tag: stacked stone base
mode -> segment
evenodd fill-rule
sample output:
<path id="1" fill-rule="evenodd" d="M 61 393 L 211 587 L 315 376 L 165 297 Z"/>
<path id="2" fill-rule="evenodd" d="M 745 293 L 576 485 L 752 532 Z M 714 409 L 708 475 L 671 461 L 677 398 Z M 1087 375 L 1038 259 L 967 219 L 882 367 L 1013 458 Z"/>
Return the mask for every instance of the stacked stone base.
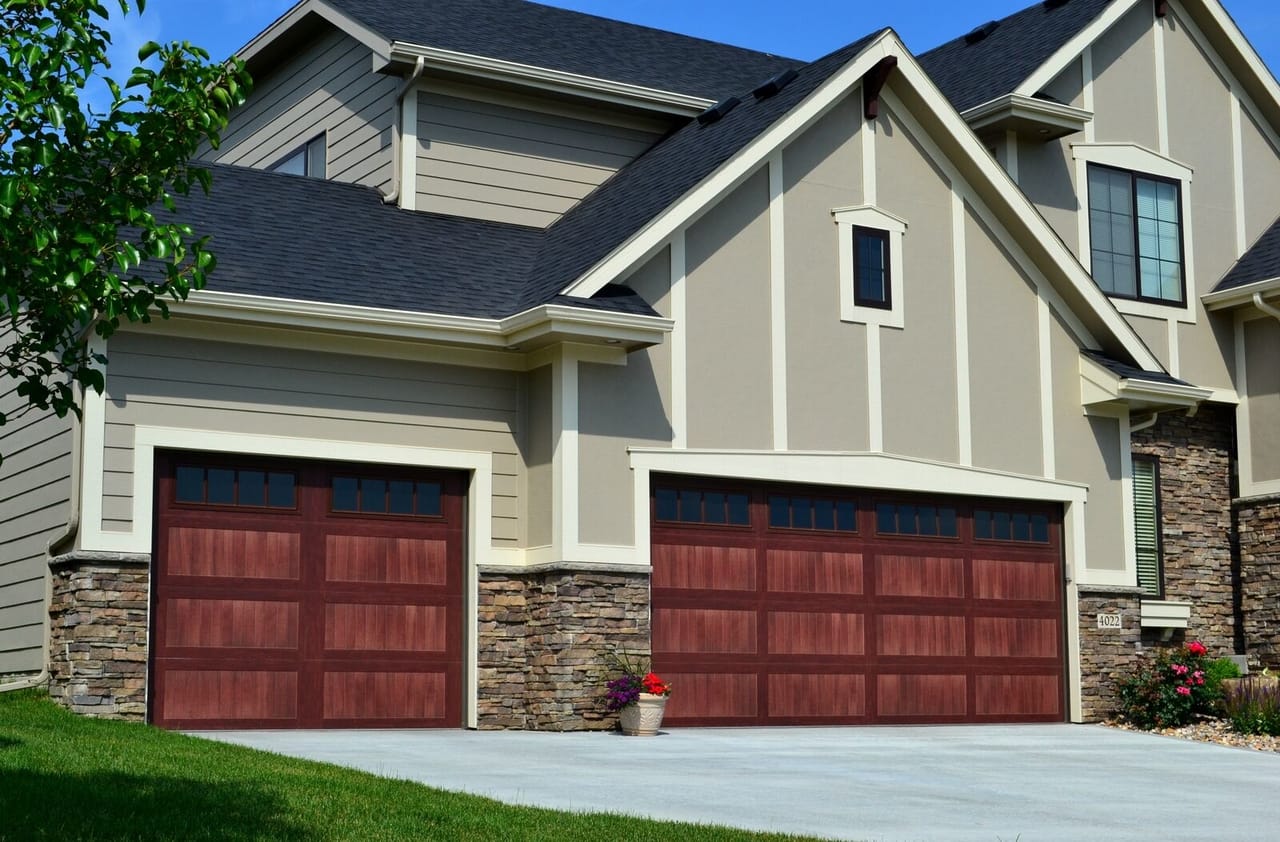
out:
<path id="1" fill-rule="evenodd" d="M 1280 496 L 1271 498 L 1236 501 L 1236 512 L 1242 585 L 1241 610 L 1250 668 L 1280 669 Z"/>
<path id="2" fill-rule="evenodd" d="M 146 714 L 147 633 L 150 567 L 149 557 L 97 554 L 56 558 L 52 565 L 50 694 L 57 702 L 79 714 L 96 717 L 143 720 Z"/>
<path id="3" fill-rule="evenodd" d="M 617 717 L 606 712 L 602 703 L 610 655 L 617 652 L 649 654 L 649 577 L 647 573 L 556 570 L 532 573 L 482 573 L 479 584 L 478 723 L 481 729 L 511 728 L 562 731 L 611 729 Z"/>

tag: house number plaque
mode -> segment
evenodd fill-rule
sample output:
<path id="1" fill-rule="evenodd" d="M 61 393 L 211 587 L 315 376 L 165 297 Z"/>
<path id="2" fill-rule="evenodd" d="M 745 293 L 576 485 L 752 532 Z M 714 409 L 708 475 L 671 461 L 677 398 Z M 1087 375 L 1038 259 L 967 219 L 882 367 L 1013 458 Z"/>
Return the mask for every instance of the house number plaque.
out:
<path id="1" fill-rule="evenodd" d="M 1117 613 L 1111 614 L 1097 614 L 1097 629 L 1122 630 L 1122 614 Z"/>

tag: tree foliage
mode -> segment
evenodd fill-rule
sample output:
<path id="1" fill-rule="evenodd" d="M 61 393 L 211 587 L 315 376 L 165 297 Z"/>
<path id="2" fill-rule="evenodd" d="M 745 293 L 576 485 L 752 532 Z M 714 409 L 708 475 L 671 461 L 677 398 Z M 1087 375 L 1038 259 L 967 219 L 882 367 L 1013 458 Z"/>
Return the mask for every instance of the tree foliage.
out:
<path id="1" fill-rule="evenodd" d="M 124 322 L 148 322 L 153 312 L 168 317 L 167 300 L 180 300 L 202 285 L 216 262 L 204 239 L 173 215 L 176 197 L 189 194 L 193 187 L 210 190 L 211 173 L 188 163 L 205 141 L 216 147 L 231 109 L 242 102 L 250 83 L 241 61 L 211 62 L 208 53 L 188 42 L 148 43 L 138 51 L 138 65 L 122 78 L 110 73 L 108 22 L 112 10 L 96 0 L 0 0 L 0 380 L 13 379 L 26 408 L 78 413 L 75 384 L 102 392 L 104 359 L 89 350 L 90 332 L 107 338 Z M 122 16 L 132 13 L 129 0 L 109 0 Z M 106 89 L 95 107 L 92 92 L 95 85 Z M 143 13 L 145 0 L 136 0 L 137 14 Z"/>

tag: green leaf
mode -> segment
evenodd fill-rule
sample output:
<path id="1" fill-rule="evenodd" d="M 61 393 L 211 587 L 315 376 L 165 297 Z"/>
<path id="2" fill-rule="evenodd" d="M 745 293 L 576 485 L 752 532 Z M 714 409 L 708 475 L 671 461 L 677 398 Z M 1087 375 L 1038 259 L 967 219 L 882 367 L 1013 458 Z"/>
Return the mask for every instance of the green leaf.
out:
<path id="1" fill-rule="evenodd" d="M 19 180 L 15 177 L 7 177 L 5 178 L 0 178 L 0 207 L 10 209 L 16 206 L 18 202 L 19 190 Z"/>
<path id="2" fill-rule="evenodd" d="M 160 44 L 154 41 L 148 41 L 138 50 L 138 59 L 141 63 L 157 53 L 161 48 Z"/>

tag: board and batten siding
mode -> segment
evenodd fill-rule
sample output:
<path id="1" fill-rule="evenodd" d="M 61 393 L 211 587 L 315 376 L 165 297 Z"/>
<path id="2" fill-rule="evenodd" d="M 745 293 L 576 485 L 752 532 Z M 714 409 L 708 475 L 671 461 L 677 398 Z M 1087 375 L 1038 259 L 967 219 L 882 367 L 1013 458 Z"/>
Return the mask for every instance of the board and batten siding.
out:
<path id="1" fill-rule="evenodd" d="M 620 115 L 613 117 L 606 111 L 486 90 L 472 86 L 437 84 L 418 93 L 418 121 L 417 210 L 537 227 L 548 227 L 606 179 L 652 146 L 665 130 L 659 122 Z"/>
<path id="2" fill-rule="evenodd" d="M 0 410 L 10 420 L 0 428 L 0 453 L 5 458 L 0 466 L 0 674 L 41 671 L 45 663 L 45 643 L 48 608 L 48 569 L 47 544 L 67 527 L 72 489 L 73 422 L 48 412 L 24 411 L 25 402 L 18 396 L 11 381 L 0 381 Z"/>
<path id="3" fill-rule="evenodd" d="M 395 110 L 396 78 L 374 72 L 371 49 L 334 29 L 314 40 L 295 57 L 261 80 L 255 80 L 255 87 L 246 103 L 233 113 L 218 150 L 203 149 L 200 160 L 265 169 L 270 168 L 318 136 L 325 136 L 328 179 L 386 189 L 391 182 L 391 133 Z"/>
<path id="4" fill-rule="evenodd" d="M 256 346 L 123 332 L 110 341 L 103 483 L 103 529 L 110 532 L 131 530 L 134 426 L 139 425 L 493 453 L 493 546 L 516 547 L 520 539 L 520 487 L 525 481 L 518 439 L 521 434 L 524 373 L 274 348 L 267 354 Z M 330 458 L 343 460 L 341 451 Z"/>

